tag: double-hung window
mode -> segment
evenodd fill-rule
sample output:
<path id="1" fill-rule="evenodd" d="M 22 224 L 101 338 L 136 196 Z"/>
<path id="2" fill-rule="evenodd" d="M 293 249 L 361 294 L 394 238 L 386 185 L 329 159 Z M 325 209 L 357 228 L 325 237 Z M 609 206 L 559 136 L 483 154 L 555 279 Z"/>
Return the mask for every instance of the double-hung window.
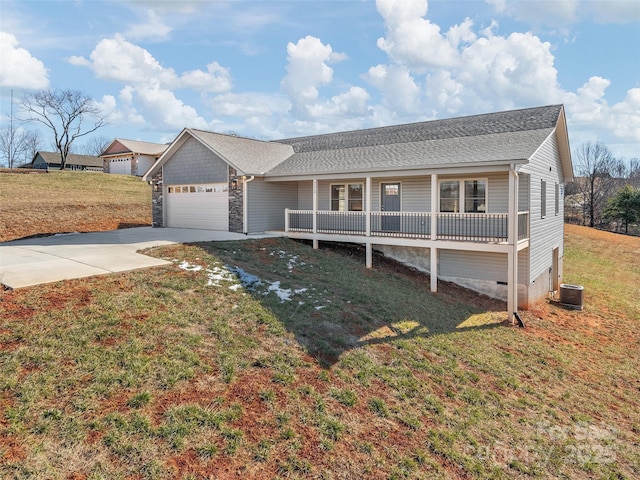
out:
<path id="1" fill-rule="evenodd" d="M 440 212 L 447 212 L 458 213 L 462 212 L 469 213 L 487 213 L 487 179 L 470 179 L 468 180 L 444 180 L 440 181 Z"/>
<path id="2" fill-rule="evenodd" d="M 331 186 L 331 211 L 363 211 L 363 184 L 335 184 Z"/>

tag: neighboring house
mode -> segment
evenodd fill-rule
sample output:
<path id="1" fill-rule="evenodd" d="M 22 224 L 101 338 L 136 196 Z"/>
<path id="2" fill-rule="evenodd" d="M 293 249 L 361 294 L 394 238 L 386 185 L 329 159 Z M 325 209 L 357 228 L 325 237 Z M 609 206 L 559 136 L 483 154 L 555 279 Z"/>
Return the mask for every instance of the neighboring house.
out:
<path id="1" fill-rule="evenodd" d="M 67 157 L 65 166 L 65 170 L 80 171 L 89 171 L 102 172 L 102 158 L 88 155 L 82 155 L 70 153 Z M 47 152 L 39 151 L 35 154 L 29 168 L 49 170 L 59 170 L 61 163 L 60 152 Z"/>
<path id="2" fill-rule="evenodd" d="M 162 144 L 115 138 L 109 145 L 100 156 L 103 162 L 103 170 L 105 173 L 141 176 L 147 171 L 162 154 L 168 146 L 168 144 Z"/>
<path id="3" fill-rule="evenodd" d="M 518 306 L 526 308 L 557 288 L 562 275 L 563 245 L 563 183 L 572 180 L 572 164 L 563 105 L 552 106 L 267 142 L 185 128 L 143 178 L 153 182 L 153 225 L 158 226 L 228 230 L 250 234 L 275 230 L 291 238 L 312 240 L 316 249 L 319 241 L 349 242 L 366 245 L 366 266 L 372 264 L 372 248 L 431 274 L 431 291 L 437 291 L 437 279 L 448 280 L 507 301 L 510 319 Z"/>

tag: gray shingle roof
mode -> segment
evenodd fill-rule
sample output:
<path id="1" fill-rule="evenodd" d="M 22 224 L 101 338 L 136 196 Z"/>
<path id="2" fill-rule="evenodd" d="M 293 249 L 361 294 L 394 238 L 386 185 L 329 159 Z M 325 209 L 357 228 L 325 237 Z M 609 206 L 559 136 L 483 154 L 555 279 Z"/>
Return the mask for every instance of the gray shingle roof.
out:
<path id="1" fill-rule="evenodd" d="M 462 165 L 505 162 L 528 159 L 554 129 L 546 128 L 541 130 L 513 132 L 431 140 L 329 150 L 309 151 L 295 154 L 284 162 L 269 171 L 267 176 L 288 176 L 318 174 L 359 173 L 387 170 L 404 170 Z"/>
<path id="2" fill-rule="evenodd" d="M 405 170 L 424 167 L 439 167 L 487 162 L 503 162 L 529 159 L 556 126 L 562 105 L 542 107 L 401 125 L 307 137 L 281 140 L 277 142 L 291 145 L 296 153 L 269 171 L 267 176 L 282 176 L 363 172 L 381 170 Z"/>
<path id="3" fill-rule="evenodd" d="M 555 127 L 562 105 L 548 106 L 446 119 L 352 131 L 305 137 L 277 140 L 278 143 L 285 143 L 293 146 L 296 153 L 347 148 L 405 143 L 429 140 L 435 140 L 511 132 L 534 130 Z"/>
<path id="4" fill-rule="evenodd" d="M 69 165 L 76 165 L 90 167 L 103 167 L 103 161 L 100 157 L 70 153 L 67 157 L 66 164 Z M 60 154 L 57 152 L 48 152 L 38 151 L 34 159 L 38 155 L 48 164 L 60 164 Z"/>
<path id="5" fill-rule="evenodd" d="M 115 155 L 132 152 L 132 153 L 155 156 L 161 155 L 167 148 L 170 144 L 163 144 L 133 140 L 119 138 L 115 138 L 102 154 L 104 156 Z M 115 150 L 116 143 L 125 148 L 120 150 Z"/>
<path id="6" fill-rule="evenodd" d="M 178 140 L 187 133 L 193 136 L 243 174 L 270 177 L 290 177 L 325 174 L 362 173 L 371 171 L 402 170 L 503 163 L 528 160 L 557 126 L 563 110 L 562 104 L 533 108 L 353 131 L 279 140 L 270 142 L 187 128 L 144 177 L 151 177 L 173 154 L 172 149 L 179 148 Z M 567 165 L 570 172 L 570 156 Z"/>
<path id="7" fill-rule="evenodd" d="M 243 173 L 261 175 L 278 165 L 293 154 L 293 148 L 289 145 L 273 142 L 264 141 L 194 129 L 188 129 L 189 132 L 227 161 L 235 168 Z"/>

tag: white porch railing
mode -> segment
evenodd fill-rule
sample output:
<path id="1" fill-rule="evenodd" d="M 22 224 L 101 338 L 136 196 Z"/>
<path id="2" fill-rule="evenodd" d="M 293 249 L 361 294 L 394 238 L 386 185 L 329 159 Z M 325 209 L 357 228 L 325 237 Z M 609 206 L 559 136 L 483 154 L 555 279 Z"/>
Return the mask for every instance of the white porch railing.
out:
<path id="1" fill-rule="evenodd" d="M 366 212 L 356 212 L 326 211 L 316 211 L 315 233 L 370 236 L 375 237 L 415 238 L 431 239 L 431 212 L 382 212 L 376 211 Z M 506 242 L 508 238 L 508 214 L 502 213 L 479 214 L 475 213 L 436 213 L 436 239 L 475 242 Z M 314 225 L 313 210 L 287 210 L 285 220 L 285 231 L 314 233 Z M 518 212 L 518 240 L 528 238 L 529 212 Z"/>

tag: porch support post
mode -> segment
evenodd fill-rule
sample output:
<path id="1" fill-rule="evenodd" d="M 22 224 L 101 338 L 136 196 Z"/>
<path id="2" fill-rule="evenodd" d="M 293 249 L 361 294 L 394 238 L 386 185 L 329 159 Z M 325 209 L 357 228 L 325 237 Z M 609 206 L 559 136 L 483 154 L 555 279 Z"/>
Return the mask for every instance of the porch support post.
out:
<path id="1" fill-rule="evenodd" d="M 432 246 L 430 249 L 430 288 L 431 292 L 437 292 L 438 263 L 438 249 Z"/>
<path id="2" fill-rule="evenodd" d="M 430 237 L 432 241 L 437 241 L 437 215 L 438 207 L 437 209 L 438 189 L 438 178 L 437 174 L 433 173 L 431 175 L 431 201 L 430 224 Z M 437 292 L 438 264 L 438 249 L 434 246 L 430 246 L 430 288 L 431 292 Z"/>
<path id="3" fill-rule="evenodd" d="M 431 175 L 431 201 L 430 224 L 430 237 L 433 242 L 437 239 L 437 215 L 438 207 L 437 209 L 438 189 L 438 178 L 437 174 L 433 173 Z"/>
<path id="4" fill-rule="evenodd" d="M 318 183 L 317 179 L 313 179 L 312 183 L 313 185 L 313 219 L 312 217 L 313 225 L 313 233 L 316 234 L 317 232 L 317 221 L 318 199 Z M 313 241 L 313 249 L 318 249 L 319 245 L 318 240 L 314 238 Z"/>
<path id="5" fill-rule="evenodd" d="M 365 217 L 366 235 L 368 238 L 371 234 L 371 184 L 372 184 L 370 176 L 367 175 L 365 185 Z"/>
<path id="6" fill-rule="evenodd" d="M 508 287 L 507 298 L 508 320 L 514 322 L 514 313 L 517 312 L 518 304 L 518 252 L 517 248 L 518 238 L 518 174 L 513 167 L 509 172 L 509 201 L 508 224 L 508 243 L 510 246 L 508 254 Z"/>
<path id="7" fill-rule="evenodd" d="M 289 208 L 285 208 L 285 232 L 288 232 L 289 230 Z"/>
<path id="8" fill-rule="evenodd" d="M 370 176 L 367 176 L 365 182 L 365 221 L 366 237 L 369 238 L 371 234 L 371 186 L 372 182 Z M 372 245 L 369 241 L 365 244 L 366 252 L 366 268 L 372 268 Z"/>

